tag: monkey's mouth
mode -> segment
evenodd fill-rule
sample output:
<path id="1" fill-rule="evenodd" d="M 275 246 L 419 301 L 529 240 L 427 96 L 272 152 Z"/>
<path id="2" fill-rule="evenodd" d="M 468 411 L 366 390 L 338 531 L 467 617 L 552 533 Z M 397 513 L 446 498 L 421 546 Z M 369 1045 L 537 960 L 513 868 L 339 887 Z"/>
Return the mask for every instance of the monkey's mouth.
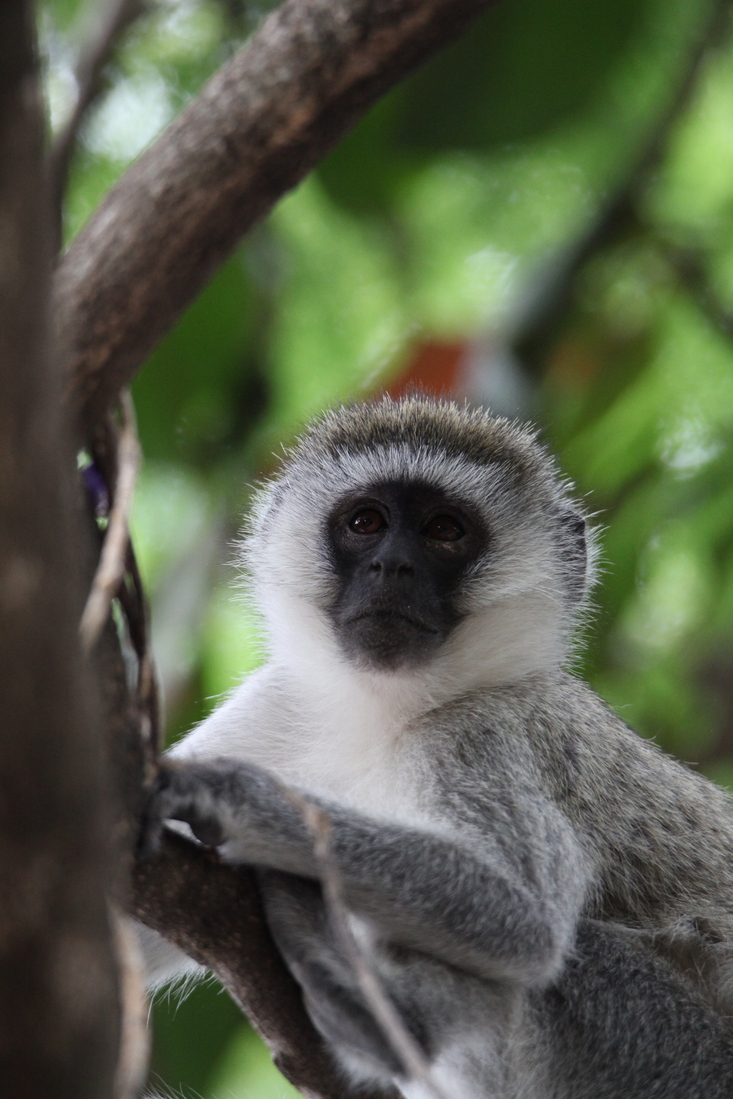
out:
<path id="1" fill-rule="evenodd" d="M 415 616 L 393 608 L 380 608 L 370 610 L 353 616 L 344 623 L 348 628 L 356 626 L 357 630 L 363 624 L 368 627 L 374 627 L 385 630 L 395 629 L 400 632 L 407 627 L 431 635 L 439 636 L 441 632 L 439 628 Z"/>
<path id="2" fill-rule="evenodd" d="M 393 670 L 403 667 L 418 664 L 430 656 L 443 639 L 444 633 L 436 624 L 398 608 L 373 607 L 369 610 L 350 615 L 339 624 L 339 632 L 344 649 L 359 663 L 364 663 L 369 666 Z"/>

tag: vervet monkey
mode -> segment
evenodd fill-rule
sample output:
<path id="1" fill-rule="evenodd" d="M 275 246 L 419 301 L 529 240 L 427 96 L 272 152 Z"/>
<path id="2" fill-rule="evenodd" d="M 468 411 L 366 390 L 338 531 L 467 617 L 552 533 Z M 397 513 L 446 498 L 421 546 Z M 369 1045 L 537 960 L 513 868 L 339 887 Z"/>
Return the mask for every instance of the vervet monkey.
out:
<path id="1" fill-rule="evenodd" d="M 333 825 L 333 850 L 355 931 L 445 1093 L 459 1099 L 717 1099 L 733 1095 L 733 815 L 728 795 L 629 730 L 567 667 L 593 575 L 594 542 L 578 503 L 532 430 L 482 412 L 422 399 L 384 400 L 330 412 L 308 430 L 258 497 L 243 553 L 266 628 L 268 662 L 178 746 L 162 771 L 149 826 L 170 818 L 187 821 L 202 841 L 220 846 L 226 859 L 258 867 L 270 925 L 314 1022 L 353 1085 L 391 1082 L 409 1099 L 428 1094 L 409 1076 L 370 1013 L 326 918 L 311 837 L 283 782 L 326 811 Z"/>

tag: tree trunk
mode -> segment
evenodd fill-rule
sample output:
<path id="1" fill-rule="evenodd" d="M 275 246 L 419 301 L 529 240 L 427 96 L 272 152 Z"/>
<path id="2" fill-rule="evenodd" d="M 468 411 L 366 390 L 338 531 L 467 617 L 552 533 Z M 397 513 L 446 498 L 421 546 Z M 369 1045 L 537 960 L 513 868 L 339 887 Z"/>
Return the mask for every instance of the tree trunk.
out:
<path id="1" fill-rule="evenodd" d="M 49 288 L 48 209 L 43 174 L 43 128 L 33 30 L 33 10 L 28 0 L 6 0 L 0 7 L 0 666 L 3 678 L 3 711 L 0 741 L 0 1076 L 2 1094 L 18 1099 L 92 1099 L 112 1095 L 119 1027 L 117 982 L 105 900 L 111 856 L 106 847 L 105 768 L 80 657 L 77 625 L 83 600 L 79 546 L 84 544 L 73 453 L 62 419 L 59 378 L 47 345 Z"/>

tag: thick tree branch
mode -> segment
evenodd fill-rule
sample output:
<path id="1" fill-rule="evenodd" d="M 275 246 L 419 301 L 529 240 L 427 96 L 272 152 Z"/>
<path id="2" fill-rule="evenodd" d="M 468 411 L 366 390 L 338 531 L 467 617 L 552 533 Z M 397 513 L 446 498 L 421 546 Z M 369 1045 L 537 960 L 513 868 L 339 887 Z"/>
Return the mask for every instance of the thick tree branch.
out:
<path id="1" fill-rule="evenodd" d="M 266 1040 L 278 1068 L 308 1099 L 344 1099 L 350 1092 L 305 1013 L 299 988 L 285 967 L 269 933 L 259 899 L 255 878 L 251 872 L 220 864 L 215 857 L 174 834 L 167 834 L 160 853 L 134 867 L 132 913 L 148 926 L 160 932 L 216 974 Z M 396 1099 L 394 1093 L 359 1091 L 360 1099 Z"/>
<path id="2" fill-rule="evenodd" d="M 33 41 L 31 0 L 6 0 L 0 6 L 0 671 L 3 709 L 0 751 L 0 1089 L 3 1095 L 33 1099 L 99 1099 L 112 1093 L 119 1033 L 119 1010 L 114 958 L 104 892 L 112 877 L 106 811 L 106 767 L 88 703 L 89 685 L 82 672 L 77 623 L 84 602 L 80 562 L 83 546 L 71 440 L 60 415 L 60 392 L 47 349 L 50 262 L 48 205 L 42 165 L 43 127 Z"/>
<path id="3" fill-rule="evenodd" d="M 70 399 L 79 405 L 87 432 L 103 416 L 153 347 L 236 245 L 242 235 L 313 168 L 375 101 L 411 69 L 457 35 L 491 0 L 287 0 L 263 22 L 247 46 L 225 67 L 113 189 L 61 262 L 56 281 L 56 331 L 65 353 Z"/>

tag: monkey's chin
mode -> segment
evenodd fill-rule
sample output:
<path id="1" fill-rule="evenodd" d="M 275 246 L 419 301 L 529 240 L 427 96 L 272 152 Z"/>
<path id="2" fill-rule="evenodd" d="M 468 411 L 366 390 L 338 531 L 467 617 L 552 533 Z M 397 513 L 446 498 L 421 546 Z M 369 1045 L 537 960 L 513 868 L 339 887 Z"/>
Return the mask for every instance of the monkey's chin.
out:
<path id="1" fill-rule="evenodd" d="M 387 671 L 398 671 L 416 667 L 427 662 L 435 653 L 444 639 L 440 630 L 398 613 L 381 611 L 360 616 L 342 625 L 339 631 L 341 642 L 349 658 L 362 668 Z"/>

